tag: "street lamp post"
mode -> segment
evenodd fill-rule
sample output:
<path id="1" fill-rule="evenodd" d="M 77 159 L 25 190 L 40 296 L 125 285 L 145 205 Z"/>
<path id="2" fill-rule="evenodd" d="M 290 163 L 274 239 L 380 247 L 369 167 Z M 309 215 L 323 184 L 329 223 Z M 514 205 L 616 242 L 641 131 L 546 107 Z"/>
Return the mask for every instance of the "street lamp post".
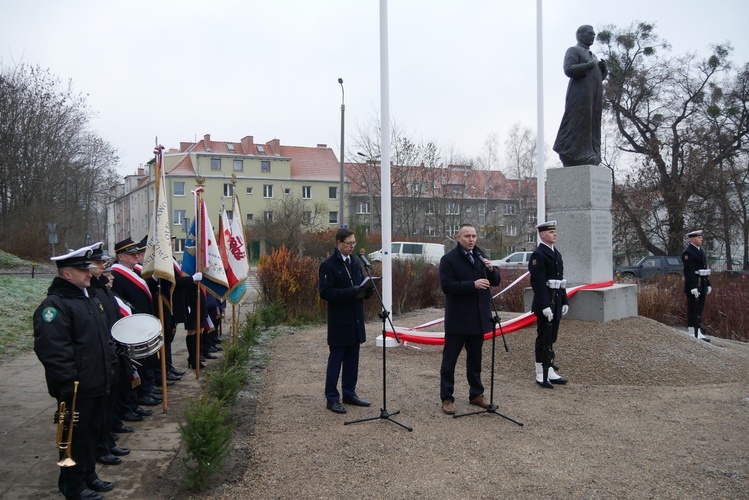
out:
<path id="1" fill-rule="evenodd" d="M 342 95 L 341 112 L 341 136 L 340 169 L 339 206 L 339 227 L 346 227 L 344 216 L 344 140 L 345 106 L 345 95 L 342 78 L 338 78 L 338 82 L 341 86 Z"/>

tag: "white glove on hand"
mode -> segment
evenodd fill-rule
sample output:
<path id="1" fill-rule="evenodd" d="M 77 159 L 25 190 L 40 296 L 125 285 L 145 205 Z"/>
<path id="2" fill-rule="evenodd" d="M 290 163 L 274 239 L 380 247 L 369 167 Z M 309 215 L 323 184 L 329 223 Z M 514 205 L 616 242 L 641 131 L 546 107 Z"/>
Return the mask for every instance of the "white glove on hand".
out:
<path id="1" fill-rule="evenodd" d="M 542 309 L 542 314 L 545 316 L 548 321 L 552 321 L 553 317 L 552 309 L 549 307 Z"/>
<path id="2" fill-rule="evenodd" d="M 563 316 L 567 314 L 569 310 L 569 306 L 565 304 L 566 305 L 562 305 L 562 307 L 561 312 Z"/>
<path id="3" fill-rule="evenodd" d="M 202 273 L 200 272 L 196 272 L 192 277 L 194 282 L 198 282 L 202 281 Z"/>
<path id="4" fill-rule="evenodd" d="M 699 298 L 700 293 L 699 292 L 697 288 L 692 288 L 690 292 L 695 298 Z"/>
<path id="5" fill-rule="evenodd" d="M 711 285 L 710 287 L 709 285 L 707 288 L 707 294 L 709 295 L 711 293 L 712 289 Z"/>

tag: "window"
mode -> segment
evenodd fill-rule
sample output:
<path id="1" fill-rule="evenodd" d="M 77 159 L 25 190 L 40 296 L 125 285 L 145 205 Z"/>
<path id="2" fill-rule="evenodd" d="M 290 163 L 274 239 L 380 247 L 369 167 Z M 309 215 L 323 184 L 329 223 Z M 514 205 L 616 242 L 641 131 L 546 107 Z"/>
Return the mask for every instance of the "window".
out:
<path id="1" fill-rule="evenodd" d="M 537 219 L 537 215 L 534 213 L 529 213 L 528 216 L 528 222 L 533 223 L 535 223 Z"/>
<path id="2" fill-rule="evenodd" d="M 273 185 L 264 185 L 263 188 L 263 197 L 266 198 L 273 198 Z"/>
<path id="3" fill-rule="evenodd" d="M 435 213 L 435 208 L 434 203 L 430 202 L 426 204 L 425 212 L 426 214 L 431 215 Z"/>
<path id="4" fill-rule="evenodd" d="M 338 197 L 338 190 L 337 186 L 330 186 L 329 189 L 329 199 L 337 199 Z"/>
<path id="5" fill-rule="evenodd" d="M 230 222 L 233 218 L 233 211 L 231 210 L 225 210 L 226 215 L 229 221 L 230 219 Z"/>
<path id="6" fill-rule="evenodd" d="M 427 226 L 426 231 L 427 236 L 433 237 L 436 236 L 435 226 Z"/>
<path id="7" fill-rule="evenodd" d="M 287 196 L 291 194 L 291 188 L 284 188 L 284 194 L 287 195 Z"/>
<path id="8" fill-rule="evenodd" d="M 506 235 L 511 236 L 517 236 L 518 232 L 518 230 L 517 226 L 513 225 L 509 225 L 508 227 L 507 225 Z"/>
<path id="9" fill-rule="evenodd" d="M 256 145 L 257 149 L 260 154 L 265 154 L 264 145 Z"/>
<path id="10" fill-rule="evenodd" d="M 241 159 L 234 159 L 233 162 L 233 170 L 236 172 L 242 172 L 243 170 L 243 160 Z"/>
<path id="11" fill-rule="evenodd" d="M 273 222 L 274 218 L 273 215 L 273 211 L 265 211 L 264 214 L 264 220 L 267 222 Z"/>
<path id="12" fill-rule="evenodd" d="M 248 213 L 246 217 L 247 222 L 252 222 L 254 219 L 254 214 L 250 213 Z"/>
<path id="13" fill-rule="evenodd" d="M 235 151 L 235 147 L 233 143 L 227 143 L 227 147 L 228 151 L 234 153 Z"/>
<path id="14" fill-rule="evenodd" d="M 184 252 L 185 240 L 184 238 L 177 238 L 173 240 L 174 242 L 173 251 L 176 252 Z"/>
<path id="15" fill-rule="evenodd" d="M 269 160 L 261 160 L 261 172 L 269 173 L 271 171 L 271 167 L 270 162 Z"/>
<path id="16" fill-rule="evenodd" d="M 182 225 L 183 221 L 183 220 L 186 216 L 186 210 L 174 210 L 173 213 L 173 217 L 174 225 Z"/>
<path id="17" fill-rule="evenodd" d="M 185 194 L 185 182 L 181 181 L 175 181 L 173 184 L 173 195 L 176 196 L 184 196 Z"/>
<path id="18" fill-rule="evenodd" d="M 485 225 L 486 221 L 486 206 L 481 203 L 477 205 L 479 206 L 478 207 L 479 225 Z"/>
<path id="19" fill-rule="evenodd" d="M 446 203 L 445 214 L 448 215 L 460 215 L 460 203 L 458 202 L 448 202 Z"/>
<path id="20" fill-rule="evenodd" d="M 454 237 L 455 236 L 459 233 L 460 229 L 460 225 L 455 224 L 457 225 L 447 225 L 446 228 L 446 236 L 450 237 Z"/>
<path id="21" fill-rule="evenodd" d="M 220 171 L 221 169 L 221 160 L 218 158 L 212 158 L 211 161 L 211 170 L 214 171 Z"/>
<path id="22" fill-rule="evenodd" d="M 526 236 L 526 243 L 535 243 L 536 239 L 535 236 L 536 235 L 532 233 L 528 233 Z"/>
<path id="23" fill-rule="evenodd" d="M 302 186 L 302 198 L 305 199 L 311 199 L 311 187 L 313 186 Z"/>
<path id="24" fill-rule="evenodd" d="M 504 215 L 512 215 L 516 213 L 516 205 L 512 204 L 505 204 L 504 207 Z"/>
<path id="25" fill-rule="evenodd" d="M 248 195 L 252 195 L 253 193 L 253 187 L 246 187 L 246 194 Z"/>
<path id="26" fill-rule="evenodd" d="M 357 214 L 368 214 L 370 213 L 370 209 L 369 204 L 368 202 L 360 201 L 362 202 L 357 202 L 356 211 Z"/>
<path id="27" fill-rule="evenodd" d="M 229 183 L 224 183 L 223 186 L 223 196 L 228 197 L 234 196 L 233 195 L 233 184 Z"/>
<path id="28" fill-rule="evenodd" d="M 329 223 L 334 224 L 338 223 L 338 212 L 336 211 L 332 211 L 330 212 L 329 213 Z"/>
<path id="29" fill-rule="evenodd" d="M 304 213 L 303 220 L 304 224 L 311 225 L 313 224 L 313 212 L 311 211 L 305 211 Z"/>
<path id="30" fill-rule="evenodd" d="M 402 251 L 403 254 L 407 254 L 422 255 L 423 253 L 423 245 L 416 243 L 404 243 Z"/>

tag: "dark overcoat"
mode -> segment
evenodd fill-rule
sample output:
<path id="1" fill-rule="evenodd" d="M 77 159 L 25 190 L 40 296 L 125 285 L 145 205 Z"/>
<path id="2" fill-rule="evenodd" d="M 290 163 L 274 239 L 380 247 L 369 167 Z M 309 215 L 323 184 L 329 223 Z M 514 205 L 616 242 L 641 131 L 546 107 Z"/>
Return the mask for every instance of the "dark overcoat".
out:
<path id="1" fill-rule="evenodd" d="M 455 248 L 441 258 L 439 269 L 440 286 L 445 296 L 445 334 L 482 335 L 492 331 L 492 320 L 491 293 L 490 289 L 477 290 L 474 283 L 476 279 L 487 278 L 492 286 L 497 286 L 500 282 L 500 276 L 496 267 L 490 273 L 478 255 L 484 254 L 475 246 L 473 251 L 475 263 L 472 264 L 458 243 Z"/>
<path id="2" fill-rule="evenodd" d="M 327 302 L 328 329 L 327 334 L 327 341 L 329 346 L 351 346 L 365 342 L 365 334 L 363 300 L 355 298 L 356 292 L 353 286 L 360 285 L 363 280 L 363 274 L 361 264 L 351 255 L 351 266 L 350 277 L 342 258 L 341 253 L 337 249 L 319 266 L 319 293 L 321 298 Z"/>
<path id="3" fill-rule="evenodd" d="M 684 292 L 689 293 L 692 289 L 699 288 L 699 277 L 694 271 L 708 268 L 706 255 L 704 251 L 690 243 L 685 249 L 681 256 L 683 265 L 684 279 Z M 709 276 L 706 276 L 704 280 L 705 286 L 710 286 Z M 701 295 L 707 292 L 700 290 Z"/>

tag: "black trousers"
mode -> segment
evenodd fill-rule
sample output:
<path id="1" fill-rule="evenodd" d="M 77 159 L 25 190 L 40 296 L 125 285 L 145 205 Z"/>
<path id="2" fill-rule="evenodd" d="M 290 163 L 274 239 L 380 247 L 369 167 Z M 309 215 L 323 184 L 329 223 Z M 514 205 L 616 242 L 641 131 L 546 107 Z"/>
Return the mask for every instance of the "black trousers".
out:
<path id="1" fill-rule="evenodd" d="M 358 379 L 358 372 L 360 344 L 349 346 L 329 346 L 329 356 L 327 366 L 326 375 L 325 392 L 326 400 L 330 402 L 335 402 L 339 401 L 340 395 L 337 389 L 339 375 L 342 370 L 342 378 L 341 376 L 343 398 L 352 398 L 356 396 L 356 387 Z"/>
<path id="2" fill-rule="evenodd" d="M 543 360 L 544 338 L 545 329 L 548 322 L 544 314 L 536 313 L 537 319 L 537 336 L 535 342 L 535 362 L 540 364 Z M 552 326 L 551 344 L 553 345 L 557 340 L 558 333 L 560 322 L 560 318 L 556 317 L 556 312 L 555 316 L 551 322 Z"/>
<path id="3" fill-rule="evenodd" d="M 455 368 L 459 356 L 464 346 L 466 351 L 466 375 L 469 386 L 469 399 L 482 395 L 484 391 L 484 387 L 481 381 L 482 350 L 484 338 L 483 334 L 470 335 L 450 334 L 446 333 L 440 372 L 440 401 L 454 401 L 453 395 L 455 382 L 454 377 Z"/>
<path id="4" fill-rule="evenodd" d="M 105 394 L 97 397 L 85 398 L 77 397 L 75 410 L 79 415 L 78 422 L 73 429 L 71 457 L 77 464 L 71 467 L 60 467 L 60 473 L 58 481 L 58 486 L 61 493 L 67 497 L 72 497 L 77 495 L 98 477 L 95 470 L 96 466 L 96 450 L 101 434 L 101 429 L 105 413 L 106 399 Z M 63 439 L 67 439 L 67 433 Z"/>
<path id="5" fill-rule="evenodd" d="M 699 298 L 695 298 L 691 292 L 686 292 L 687 304 L 687 317 L 688 327 L 697 327 L 701 325 L 697 317 L 701 317 L 704 309 L 706 293 L 701 293 Z"/>

